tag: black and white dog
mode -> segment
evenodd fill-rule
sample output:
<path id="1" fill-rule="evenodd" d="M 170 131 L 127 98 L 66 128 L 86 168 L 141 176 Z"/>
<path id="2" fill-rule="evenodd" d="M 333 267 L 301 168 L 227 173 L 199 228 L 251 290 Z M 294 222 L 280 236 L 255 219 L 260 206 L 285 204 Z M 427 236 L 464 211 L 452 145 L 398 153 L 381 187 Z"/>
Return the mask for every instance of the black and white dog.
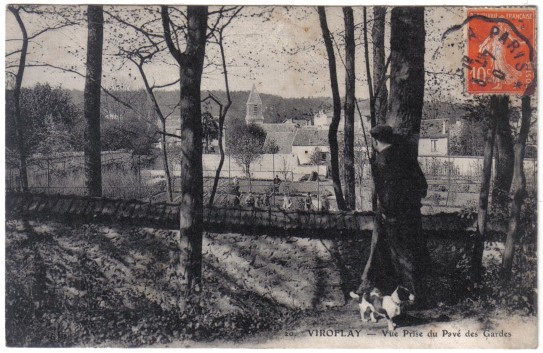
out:
<path id="1" fill-rule="evenodd" d="M 358 301 L 361 318 L 364 323 L 370 320 L 373 322 L 377 322 L 379 318 L 383 317 L 387 320 L 388 330 L 391 331 L 395 329 L 396 324 L 393 323 L 392 319 L 401 314 L 401 305 L 406 302 L 410 301 L 414 301 L 415 297 L 408 289 L 399 285 L 391 295 L 383 296 L 379 289 L 375 288 L 369 293 L 365 293 L 361 296 L 353 292 L 350 292 L 350 296 Z"/>

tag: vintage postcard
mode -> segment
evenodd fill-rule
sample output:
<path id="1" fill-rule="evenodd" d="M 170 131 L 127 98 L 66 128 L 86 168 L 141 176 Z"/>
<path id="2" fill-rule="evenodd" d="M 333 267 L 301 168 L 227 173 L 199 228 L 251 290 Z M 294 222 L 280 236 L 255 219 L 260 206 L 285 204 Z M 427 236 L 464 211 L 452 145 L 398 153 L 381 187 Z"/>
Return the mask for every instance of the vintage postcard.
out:
<path id="1" fill-rule="evenodd" d="M 478 6 L 476 1 L 470 6 L 303 6 L 55 4 L 5 4 L 5 155 L 4 326 L 3 347 L 231 348 L 538 348 L 537 272 L 537 40 L 538 11 L 535 6 Z"/>

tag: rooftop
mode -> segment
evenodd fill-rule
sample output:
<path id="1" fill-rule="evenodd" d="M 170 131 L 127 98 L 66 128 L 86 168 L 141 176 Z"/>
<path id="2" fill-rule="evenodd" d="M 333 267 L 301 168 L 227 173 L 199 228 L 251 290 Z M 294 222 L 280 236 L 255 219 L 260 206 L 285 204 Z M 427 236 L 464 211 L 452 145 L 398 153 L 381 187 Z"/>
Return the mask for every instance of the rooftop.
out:
<path id="1" fill-rule="evenodd" d="M 265 144 L 269 143 L 272 139 L 279 148 L 277 153 L 282 154 L 288 154 L 292 153 L 292 147 L 294 139 L 296 135 L 296 132 L 268 132 L 266 138 Z"/>
<path id="2" fill-rule="evenodd" d="M 295 146 L 328 146 L 328 130 L 324 130 L 314 129 L 304 128 L 306 129 L 299 129 L 297 132 L 292 145 Z"/>
<path id="3" fill-rule="evenodd" d="M 261 124 L 262 128 L 268 133 L 277 132 L 296 132 L 297 128 L 295 124 L 287 123 L 263 123 L 265 124 Z"/>
<path id="4" fill-rule="evenodd" d="M 253 84 L 252 89 L 249 95 L 249 97 L 247 101 L 247 104 L 256 105 L 262 105 L 262 102 L 259 94 L 257 90 L 256 91 L 256 86 L 257 85 Z"/>
<path id="5" fill-rule="evenodd" d="M 448 119 L 430 119 L 426 120 L 421 120 L 420 138 L 437 137 L 446 137 L 449 130 L 450 125 Z M 443 129 L 445 123 L 445 131 Z"/>

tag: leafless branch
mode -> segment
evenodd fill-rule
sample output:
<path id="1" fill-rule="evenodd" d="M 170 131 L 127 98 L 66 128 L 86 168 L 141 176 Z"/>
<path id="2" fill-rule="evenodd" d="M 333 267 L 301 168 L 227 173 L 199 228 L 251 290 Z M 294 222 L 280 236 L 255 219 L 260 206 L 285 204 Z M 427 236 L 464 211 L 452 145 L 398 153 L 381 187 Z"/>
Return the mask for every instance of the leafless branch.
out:
<path id="1" fill-rule="evenodd" d="M 222 14 L 221 15 L 227 12 L 236 10 L 236 9 L 240 8 L 240 6 L 231 6 L 233 7 L 227 8 L 226 6 L 222 6 L 219 10 L 216 11 L 212 11 L 208 12 L 208 16 L 209 14 L 210 16 L 218 13 L 218 14 Z"/>
<path id="2" fill-rule="evenodd" d="M 379 78 L 379 85 L 375 93 L 374 92 L 374 97 L 378 97 L 380 93 L 380 92 L 385 86 L 385 84 L 387 80 L 389 77 L 386 73 L 390 64 L 391 60 L 391 55 L 389 54 L 384 67 L 382 77 Z"/>
<path id="3" fill-rule="evenodd" d="M 175 81 L 161 85 L 155 85 L 151 86 L 152 91 L 153 90 L 156 89 L 160 89 L 172 86 L 178 83 L 179 83 L 180 79 L 179 78 L 175 80 Z"/>
<path id="4" fill-rule="evenodd" d="M 182 64 L 183 58 L 181 51 L 177 48 L 175 46 L 172 39 L 172 35 L 170 26 L 171 22 L 168 10 L 169 6 L 163 5 L 161 7 L 161 14 L 162 22 L 164 33 L 164 38 L 166 42 L 168 48 L 172 55 L 178 63 Z"/>
<path id="5" fill-rule="evenodd" d="M 183 138 L 179 135 L 174 134 L 160 131 L 156 131 L 155 134 L 159 134 L 167 136 L 176 138 L 181 139 Z"/>
<path id="6" fill-rule="evenodd" d="M 141 26 L 137 26 L 128 22 L 116 15 L 106 10 L 104 10 L 104 14 L 105 13 L 117 21 L 131 28 L 144 35 L 153 45 L 157 46 L 157 43 L 152 39 L 155 38 L 161 38 L 162 36 L 158 34 L 150 33 L 150 32 L 143 29 L 145 25 L 145 24 Z M 149 23 L 153 22 L 151 21 L 152 22 L 147 22 Z"/>
<path id="7" fill-rule="evenodd" d="M 35 38 L 44 33 L 50 31 L 58 30 L 59 29 L 74 25 L 76 25 L 76 23 L 74 22 L 66 22 L 68 23 L 64 23 L 57 26 L 51 27 L 47 27 L 43 29 L 28 37 L 29 40 L 35 39 Z"/>
<path id="8" fill-rule="evenodd" d="M 21 49 L 17 49 L 19 50 L 16 50 L 6 54 L 5 56 L 6 58 L 12 55 L 14 55 L 23 51 Z"/>
<path id="9" fill-rule="evenodd" d="M 171 111 L 167 114 L 164 115 L 165 120 L 166 119 L 172 115 L 179 106 L 180 105 L 180 101 L 178 101 L 171 109 Z"/>

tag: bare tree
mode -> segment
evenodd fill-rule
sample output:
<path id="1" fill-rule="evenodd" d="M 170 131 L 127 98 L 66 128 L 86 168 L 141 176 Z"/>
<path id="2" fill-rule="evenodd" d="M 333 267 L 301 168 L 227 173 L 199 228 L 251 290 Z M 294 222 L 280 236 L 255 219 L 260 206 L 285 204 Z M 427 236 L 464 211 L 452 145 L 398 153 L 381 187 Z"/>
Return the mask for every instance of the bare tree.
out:
<path id="1" fill-rule="evenodd" d="M 278 170 L 281 174 L 284 180 L 287 180 L 289 172 L 291 172 L 292 168 L 292 166 L 284 155 L 283 157 L 282 155 Z"/>
<path id="2" fill-rule="evenodd" d="M 160 25 L 160 18 L 154 18 L 148 19 L 143 24 L 139 24 L 134 23 L 128 19 L 122 18 L 121 13 L 117 13 L 114 10 L 105 12 L 120 25 L 125 28 L 134 30 L 137 36 L 130 40 L 124 40 L 119 46 L 118 56 L 127 60 L 135 66 L 140 77 L 143 83 L 148 100 L 151 104 L 153 114 L 152 117 L 158 119 L 160 129 L 157 131 L 160 135 L 161 155 L 166 184 L 166 194 L 169 201 L 173 201 L 173 185 L 170 167 L 168 148 L 168 136 L 179 138 L 179 136 L 175 136 L 168 134 L 166 127 L 168 118 L 173 114 L 178 105 L 177 103 L 168 111 L 158 103 L 157 94 L 158 90 L 170 87 L 179 83 L 179 78 L 158 84 L 152 83 L 145 67 L 162 61 L 160 57 L 163 52 L 167 49 L 165 43 L 164 39 L 156 25 Z M 147 9 L 149 13 L 154 13 L 154 9 Z M 137 18 L 140 16 L 131 16 Z M 137 9 L 138 12 L 142 10 Z"/>
<path id="3" fill-rule="evenodd" d="M 373 7 L 373 22 L 372 31 L 373 53 L 373 103 L 376 120 L 377 123 L 385 123 L 386 114 L 388 93 L 385 82 L 386 82 L 386 78 L 387 64 L 385 64 L 385 51 L 384 47 L 385 27 L 386 7 L 378 6 Z M 365 60 L 369 61 L 369 57 Z"/>
<path id="4" fill-rule="evenodd" d="M 225 51 L 225 29 L 231 24 L 232 20 L 238 16 L 243 7 L 227 7 L 223 6 L 218 11 L 217 19 L 211 29 L 210 37 L 207 42 L 218 45 L 220 51 L 221 65 L 225 82 L 226 100 L 226 104 L 221 103 L 217 98 L 211 95 L 207 97 L 219 105 L 219 116 L 218 139 L 220 155 L 220 161 L 217 168 L 211 193 L 208 205 L 211 207 L 213 204 L 225 158 L 225 155 L 223 143 L 224 122 L 227 114 L 232 104 Z M 233 13 L 229 17 L 228 15 L 229 11 Z"/>
<path id="5" fill-rule="evenodd" d="M 355 71 L 355 52 L 354 17 L 352 7 L 343 7 L 345 32 L 345 67 L 346 71 L 345 82 L 345 94 L 344 115 L 345 119 L 344 138 L 344 174 L 346 187 L 345 190 L 345 198 L 346 206 L 351 209 L 356 209 L 356 185 L 354 160 L 354 124 L 355 102 L 355 84 L 356 80 Z"/>
<path id="6" fill-rule="evenodd" d="M 521 118 L 521 127 L 514 148 L 514 169 L 512 185 L 512 191 L 513 197 L 505 247 L 502 265 L 503 274 L 506 279 L 510 276 L 513 262 L 515 243 L 518 237 L 520 222 L 521 210 L 526 194 L 526 181 L 523 164 L 526 141 L 528 136 L 532 112 L 529 94 L 522 97 Z"/>
<path id="7" fill-rule="evenodd" d="M 363 26 L 364 48 L 366 72 L 370 104 L 370 121 L 371 127 L 374 127 L 378 122 L 384 124 L 386 117 L 387 90 L 386 85 L 387 78 L 386 73 L 390 59 L 385 63 L 384 54 L 384 37 L 386 8 L 382 7 L 374 8 L 374 21 L 372 30 L 373 50 L 373 62 L 374 70 L 372 78 L 370 67 L 369 50 L 367 22 L 367 8 L 363 7 Z M 372 184 L 372 209 L 377 210 L 377 195 Z M 376 151 L 372 150 L 372 156 L 374 157 Z M 378 223 L 373 227 L 377 230 Z M 365 146 L 369 149 L 367 141 Z"/>
<path id="8" fill-rule="evenodd" d="M 89 5 L 87 13 L 88 23 L 87 58 L 87 73 L 85 82 L 84 99 L 84 115 L 86 123 L 84 143 L 85 168 L 87 195 L 97 197 L 102 196 L 101 155 L 100 128 L 100 105 L 102 66 L 103 32 L 103 8 L 99 5 Z"/>
<path id="9" fill-rule="evenodd" d="M 404 136 L 409 145 L 405 153 L 406 158 L 413 159 L 412 163 L 417 163 L 418 141 L 424 94 L 424 56 L 425 48 L 424 7 L 394 7 L 391 14 L 391 68 L 390 97 L 387 110 L 386 121 L 389 125 L 395 128 L 396 132 Z M 411 245 L 407 250 L 422 263 L 428 258 L 425 241 L 420 231 L 420 208 L 413 204 L 413 209 L 405 210 L 405 214 L 411 214 L 409 221 L 403 220 L 410 231 L 413 238 Z M 376 245 L 380 240 L 381 225 L 376 219 L 374 226 L 370 248 L 370 254 L 361 278 L 362 282 L 359 291 L 369 285 L 368 279 L 369 271 L 376 266 L 375 253 Z M 420 270 L 418 268 L 412 271 L 418 275 Z"/>
<path id="10" fill-rule="evenodd" d="M 490 187 L 492 168 L 493 155 L 497 121 L 501 113 L 499 110 L 501 97 L 494 95 L 490 97 L 490 105 L 491 109 L 490 114 L 487 118 L 485 127 L 486 132 L 484 138 L 484 152 L 482 176 L 479 199 L 477 218 L 477 238 L 475 242 L 472 264 L 472 268 L 474 273 L 474 280 L 477 281 L 481 279 L 483 269 L 482 266 L 482 259 L 486 234 L 488 211 L 488 203 L 490 191 Z"/>
<path id="11" fill-rule="evenodd" d="M 409 144 L 409 156 L 415 159 L 418 155 L 418 141 L 420 130 L 424 93 L 424 64 L 425 42 L 424 15 L 424 7 L 394 7 L 391 14 L 391 71 L 390 94 L 387 111 L 386 122 L 393 127 L 396 131 L 406 137 Z"/>
<path id="12" fill-rule="evenodd" d="M 15 115 L 16 121 L 18 149 L 19 149 L 20 176 L 21 186 L 23 191 L 28 191 L 28 186 L 27 163 L 26 148 L 23 134 L 24 128 L 24 124 L 21 112 L 20 100 L 22 83 L 25 68 L 27 51 L 28 51 L 28 42 L 29 40 L 27 31 L 25 25 L 22 20 L 20 14 L 20 7 L 8 6 L 9 11 L 15 16 L 20 28 L 22 36 L 22 45 L 20 51 L 19 67 L 15 79 L 15 86 L 13 95 L 15 106 Z"/>
<path id="13" fill-rule="evenodd" d="M 337 205 L 339 210 L 346 210 L 347 206 L 344 199 L 341 184 L 339 165 L 337 132 L 341 116 L 341 103 L 340 99 L 337 75 L 335 54 L 330 31 L 328 26 L 325 8 L 319 5 L 318 10 L 321 29 L 328 57 L 328 63 L 330 74 L 330 78 L 333 100 L 333 117 L 329 129 L 328 138 L 330 147 L 331 161 L 331 171 Z"/>
<path id="14" fill-rule="evenodd" d="M 21 187 L 23 191 L 28 191 L 27 158 L 27 151 L 24 132 L 25 128 L 24 119 L 21 114 L 21 90 L 25 69 L 27 66 L 27 56 L 30 41 L 49 31 L 60 29 L 75 24 L 67 16 L 63 16 L 61 10 L 57 15 L 56 11 L 49 11 L 48 9 L 34 5 L 9 5 L 8 9 L 14 16 L 21 32 L 21 47 L 10 52 L 6 53 L 6 58 L 18 55 L 19 57 L 18 62 L 12 66 L 8 64 L 6 68 L 15 67 L 17 68 L 16 74 L 6 70 L 7 75 L 13 75 L 15 79 L 13 93 L 13 97 L 15 109 L 15 115 L 17 134 L 17 142 L 19 153 L 19 167 Z M 34 33 L 28 33 L 26 26 L 21 13 L 30 14 L 41 16 L 53 14 L 57 18 L 50 24 L 45 25 Z M 43 23 L 48 23 L 46 19 Z"/>
<path id="15" fill-rule="evenodd" d="M 180 289 L 179 307 L 184 311 L 190 302 L 191 295 L 199 292 L 201 288 L 202 258 L 203 204 L 202 134 L 201 115 L 201 80 L 205 55 L 206 37 L 208 14 L 208 6 L 188 6 L 186 12 L 187 25 L 186 30 L 186 44 L 184 52 L 174 44 L 178 35 L 170 18 L 170 7 L 162 5 L 161 14 L 165 40 L 171 54 L 180 66 L 180 106 L 181 128 L 181 160 L 180 211 L 179 261 L 177 270 Z"/>
<path id="16" fill-rule="evenodd" d="M 512 133 L 509 121 L 511 110 L 508 96 L 504 96 L 499 102 L 502 106 L 496 109 L 501 113 L 497 117 L 498 119 L 496 129 L 495 149 L 496 157 L 496 171 L 494 179 L 494 184 L 492 192 L 492 201 L 493 205 L 501 209 L 507 208 L 509 201 L 509 192 L 513 178 L 514 164 L 514 159 L 513 140 Z"/>

